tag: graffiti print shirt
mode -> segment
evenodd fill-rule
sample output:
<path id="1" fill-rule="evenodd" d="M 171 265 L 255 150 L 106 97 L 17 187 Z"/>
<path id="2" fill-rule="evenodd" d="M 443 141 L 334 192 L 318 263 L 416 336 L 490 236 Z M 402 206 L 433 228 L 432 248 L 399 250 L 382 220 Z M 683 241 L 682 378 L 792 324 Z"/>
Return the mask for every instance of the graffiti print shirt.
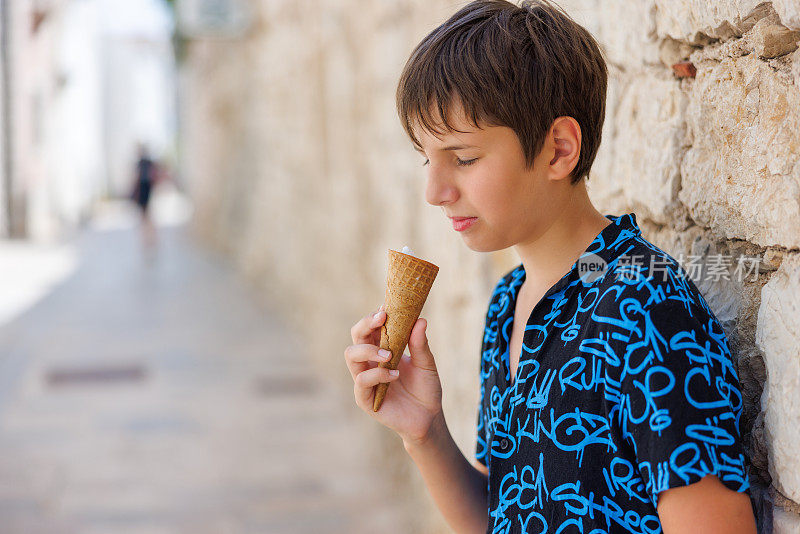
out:
<path id="1" fill-rule="evenodd" d="M 612 221 L 598 235 L 567 274 L 548 290 L 527 319 L 515 380 L 511 380 L 508 346 L 513 324 L 517 292 L 527 276 L 521 264 L 500 279 L 493 292 L 486 316 L 480 371 L 481 381 L 476 458 L 488 468 L 488 533 L 661 533 L 657 509 L 659 491 L 692 483 L 714 473 L 727 488 L 747 493 L 749 486 L 739 428 L 742 403 L 740 384 L 722 328 L 697 288 L 675 259 L 643 238 L 633 213 L 617 216 L 605 215 Z"/>

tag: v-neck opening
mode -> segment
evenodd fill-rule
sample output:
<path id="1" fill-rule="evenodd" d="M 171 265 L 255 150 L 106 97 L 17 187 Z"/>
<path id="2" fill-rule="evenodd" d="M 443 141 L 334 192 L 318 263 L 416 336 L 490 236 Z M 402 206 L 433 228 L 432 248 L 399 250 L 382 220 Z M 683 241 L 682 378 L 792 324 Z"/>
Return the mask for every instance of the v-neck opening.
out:
<path id="1" fill-rule="evenodd" d="M 505 364 L 504 374 L 508 388 L 515 388 L 518 383 L 521 365 L 523 361 L 523 355 L 525 352 L 525 334 L 531 320 L 535 312 L 549 296 L 555 292 L 560 291 L 562 287 L 573 272 L 578 260 L 576 260 L 571 269 L 548 289 L 534 306 L 529 315 L 523 328 L 519 359 L 513 377 L 511 373 L 510 358 L 510 343 L 516 318 L 516 306 L 519 293 L 519 289 L 513 291 L 509 298 L 509 309 L 513 310 L 510 317 L 509 330 L 509 338 L 506 343 L 503 360 Z M 525 280 L 527 275 L 522 264 L 517 269 L 521 270 L 521 278 L 517 280 L 520 288 Z"/>
<path id="2" fill-rule="evenodd" d="M 516 306 L 520 288 L 526 279 L 527 274 L 522 263 L 512 273 L 513 281 L 508 292 L 510 316 L 509 335 L 501 361 L 505 367 L 503 373 L 507 389 L 516 389 L 520 376 L 520 371 L 525 353 L 525 335 L 532 317 L 539 307 L 543 305 L 552 294 L 560 290 L 568 283 L 578 264 L 585 255 L 601 253 L 607 249 L 611 242 L 610 238 L 618 236 L 623 226 L 634 230 L 631 235 L 638 235 L 638 229 L 635 224 L 635 214 L 628 214 L 619 216 L 603 215 L 612 223 L 605 226 L 573 263 L 568 272 L 564 275 L 548 289 L 532 309 L 523 328 L 519 359 L 513 377 L 511 373 L 510 358 L 510 342 L 516 318 Z M 600 244 L 600 251 L 593 250 L 596 244 Z"/>

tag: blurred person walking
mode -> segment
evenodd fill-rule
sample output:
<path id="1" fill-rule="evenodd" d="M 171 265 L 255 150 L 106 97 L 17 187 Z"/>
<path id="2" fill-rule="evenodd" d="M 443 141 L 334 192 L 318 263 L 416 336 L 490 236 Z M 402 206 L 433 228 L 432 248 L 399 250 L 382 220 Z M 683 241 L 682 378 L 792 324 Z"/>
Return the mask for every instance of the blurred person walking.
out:
<path id="1" fill-rule="evenodd" d="M 153 189 L 164 177 L 164 173 L 160 165 L 152 159 L 145 144 L 139 143 L 137 147 L 137 158 L 134 183 L 130 197 L 138 206 L 141 214 L 141 224 L 140 224 L 142 244 L 144 252 L 151 255 L 155 254 L 158 245 L 156 229 L 149 207 Z"/>

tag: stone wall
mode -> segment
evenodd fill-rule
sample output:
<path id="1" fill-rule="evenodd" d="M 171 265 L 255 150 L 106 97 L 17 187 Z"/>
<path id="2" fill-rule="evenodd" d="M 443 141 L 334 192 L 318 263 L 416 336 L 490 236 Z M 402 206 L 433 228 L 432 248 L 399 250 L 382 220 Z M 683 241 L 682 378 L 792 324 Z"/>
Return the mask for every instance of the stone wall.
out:
<path id="1" fill-rule="evenodd" d="M 181 73 L 184 171 L 191 182 L 197 210 L 194 229 L 202 239 L 230 253 L 256 291 L 278 304 L 308 336 L 308 348 L 324 371 L 341 386 L 341 401 L 354 409 L 354 420 L 375 437 L 375 471 L 396 479 L 396 497 L 409 509 L 409 532 L 449 532 L 398 438 L 356 409 L 343 355 L 352 324 L 382 303 L 388 249 L 409 246 L 442 267 L 423 315 L 429 322 L 429 337 L 444 383 L 445 411 L 449 427 L 465 455 L 474 458 L 479 356 L 484 314 L 494 282 L 519 261 L 511 250 L 485 255 L 469 251 L 435 208 L 424 203 L 422 162 L 403 133 L 394 109 L 394 90 L 401 68 L 416 42 L 464 3 L 441 0 L 380 2 L 364 0 L 253 0 L 251 27 L 241 39 L 188 41 Z M 800 532 L 800 403 L 800 90 L 800 7 L 792 0 L 759 3 L 752 0 L 640 0 L 568 0 L 560 4 L 599 39 L 607 55 L 611 75 L 602 145 L 589 181 L 590 195 L 602 213 L 635 212 L 645 237 L 677 258 L 693 257 L 708 266 L 717 261 L 717 275 L 696 281 L 725 328 L 735 355 L 746 402 L 742 423 L 760 532 Z M 743 279 L 734 275 L 737 257 L 758 257 L 759 274 Z"/>

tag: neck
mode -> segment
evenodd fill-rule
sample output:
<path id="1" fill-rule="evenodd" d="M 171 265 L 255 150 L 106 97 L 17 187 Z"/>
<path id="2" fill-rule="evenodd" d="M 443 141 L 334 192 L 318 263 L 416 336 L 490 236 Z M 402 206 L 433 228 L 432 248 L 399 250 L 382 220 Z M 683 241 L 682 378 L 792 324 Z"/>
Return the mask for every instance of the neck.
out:
<path id="1" fill-rule="evenodd" d="M 551 220 L 549 226 L 530 240 L 519 243 L 514 247 L 520 258 L 526 273 L 524 285 L 548 288 L 563 277 L 600 232 L 612 222 L 594 208 L 587 194 L 584 180 L 574 186 L 564 205 L 558 207 L 557 216 Z"/>

